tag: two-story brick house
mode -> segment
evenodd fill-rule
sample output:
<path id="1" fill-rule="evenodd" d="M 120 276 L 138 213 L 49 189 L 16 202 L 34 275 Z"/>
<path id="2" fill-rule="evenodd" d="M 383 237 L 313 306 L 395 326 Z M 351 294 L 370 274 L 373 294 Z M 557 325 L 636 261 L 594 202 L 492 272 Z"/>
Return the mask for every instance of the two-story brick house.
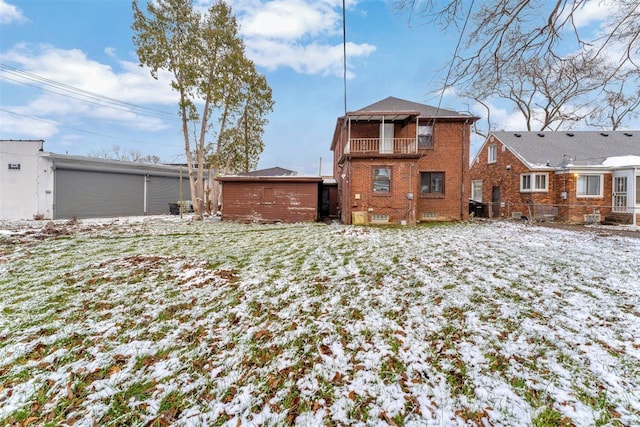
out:
<path id="1" fill-rule="evenodd" d="M 334 176 L 338 183 L 340 218 L 345 223 L 379 223 L 412 224 L 424 221 L 465 220 L 468 216 L 468 204 L 470 184 L 468 170 L 471 125 L 480 118 L 473 116 L 392 97 L 387 98 L 338 118 L 331 146 L 334 156 Z"/>
<path id="2" fill-rule="evenodd" d="M 608 217 L 619 222 L 637 223 L 640 215 L 640 131 L 583 131 L 509 132 L 503 131 L 490 134 L 474 158 L 470 170 L 472 199 L 487 204 L 487 216 L 507 218 L 526 216 L 541 219 L 554 219 L 572 222 L 596 222 Z"/>

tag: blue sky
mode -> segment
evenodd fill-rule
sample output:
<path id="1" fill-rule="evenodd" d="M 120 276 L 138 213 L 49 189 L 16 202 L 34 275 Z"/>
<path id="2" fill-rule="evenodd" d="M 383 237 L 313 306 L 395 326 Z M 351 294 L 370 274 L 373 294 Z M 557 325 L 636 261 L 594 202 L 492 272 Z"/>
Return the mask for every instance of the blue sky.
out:
<path id="1" fill-rule="evenodd" d="M 145 155 L 157 155 L 165 162 L 184 162 L 183 141 L 177 116 L 176 96 L 166 78 L 155 81 L 146 69 L 140 68 L 132 41 L 130 0 L 0 0 L 0 139 L 44 139 L 46 151 L 79 155 L 91 154 L 118 145 L 121 151 L 136 150 Z M 264 136 L 265 148 L 259 164 L 261 168 L 280 166 L 306 174 L 318 174 L 321 157 L 323 175 L 331 174 L 332 153 L 329 148 L 337 117 L 344 114 L 342 55 L 342 0 L 230 0 L 230 4 L 237 16 L 248 53 L 270 84 L 275 102 Z M 453 32 L 443 33 L 416 17 L 410 21 L 408 13 L 395 10 L 392 1 L 372 0 L 347 0 L 348 75 L 347 90 L 347 110 L 353 111 L 389 96 L 435 105 L 441 102 L 436 92 L 452 56 L 459 35 Z M 450 96 L 442 99 L 442 107 L 482 115 L 482 110 L 462 99 Z M 509 111 L 497 108 L 491 113 L 512 129 L 519 129 L 519 119 Z M 86 102 L 86 92 L 108 97 L 120 102 L 108 108 L 98 101 Z M 475 137 L 472 148 L 477 148 L 482 141 Z M 210 3 L 206 0 L 196 0 L 204 8 Z M 69 89 L 86 91 L 71 93 Z"/>

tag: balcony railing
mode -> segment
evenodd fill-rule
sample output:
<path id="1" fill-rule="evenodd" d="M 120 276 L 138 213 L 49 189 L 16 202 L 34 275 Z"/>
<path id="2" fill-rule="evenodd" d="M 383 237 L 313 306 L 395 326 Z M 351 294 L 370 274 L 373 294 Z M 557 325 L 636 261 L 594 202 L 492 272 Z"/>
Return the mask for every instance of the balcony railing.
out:
<path id="1" fill-rule="evenodd" d="M 345 150 L 345 154 L 349 153 L 354 154 L 358 153 L 361 154 L 414 154 L 418 153 L 417 146 L 417 138 L 396 138 L 390 139 L 370 138 L 351 138 Z"/>

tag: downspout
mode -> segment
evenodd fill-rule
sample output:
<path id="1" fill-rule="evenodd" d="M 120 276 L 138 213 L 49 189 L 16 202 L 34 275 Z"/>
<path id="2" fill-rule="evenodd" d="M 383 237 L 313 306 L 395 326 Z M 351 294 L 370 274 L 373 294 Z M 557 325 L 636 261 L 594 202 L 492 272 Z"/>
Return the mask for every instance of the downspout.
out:
<path id="1" fill-rule="evenodd" d="M 634 174 L 633 179 L 635 192 L 632 194 L 634 199 L 633 202 L 634 202 L 632 206 L 633 219 L 632 224 L 634 229 L 638 227 L 637 222 L 637 213 L 638 205 L 640 201 L 638 200 L 637 199 L 638 190 L 637 185 L 638 181 L 637 177 L 639 174 L 640 169 L 638 168 L 634 168 Z"/>
<path id="2" fill-rule="evenodd" d="M 143 195 L 144 200 L 143 201 L 143 215 L 146 216 L 148 211 L 148 189 L 149 175 L 145 174 L 143 178 L 144 178 Z"/>
<path id="3" fill-rule="evenodd" d="M 461 215 L 460 220 L 464 220 L 465 211 L 464 206 L 466 168 L 465 164 L 466 162 L 468 166 L 468 160 L 466 160 L 465 152 L 466 140 L 466 127 L 468 123 L 468 119 L 465 120 L 462 130 L 462 144 L 461 167 L 461 187 L 460 212 Z"/>

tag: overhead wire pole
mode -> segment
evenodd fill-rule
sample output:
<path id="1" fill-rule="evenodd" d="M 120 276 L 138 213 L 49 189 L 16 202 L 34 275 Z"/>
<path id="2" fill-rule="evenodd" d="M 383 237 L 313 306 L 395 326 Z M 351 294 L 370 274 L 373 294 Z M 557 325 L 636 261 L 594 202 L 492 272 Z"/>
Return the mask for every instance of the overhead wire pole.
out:
<path id="1" fill-rule="evenodd" d="M 346 13 L 345 0 L 342 0 L 342 10 L 343 42 L 343 71 L 344 93 L 344 111 L 346 117 L 347 109 L 347 66 L 346 43 Z"/>

